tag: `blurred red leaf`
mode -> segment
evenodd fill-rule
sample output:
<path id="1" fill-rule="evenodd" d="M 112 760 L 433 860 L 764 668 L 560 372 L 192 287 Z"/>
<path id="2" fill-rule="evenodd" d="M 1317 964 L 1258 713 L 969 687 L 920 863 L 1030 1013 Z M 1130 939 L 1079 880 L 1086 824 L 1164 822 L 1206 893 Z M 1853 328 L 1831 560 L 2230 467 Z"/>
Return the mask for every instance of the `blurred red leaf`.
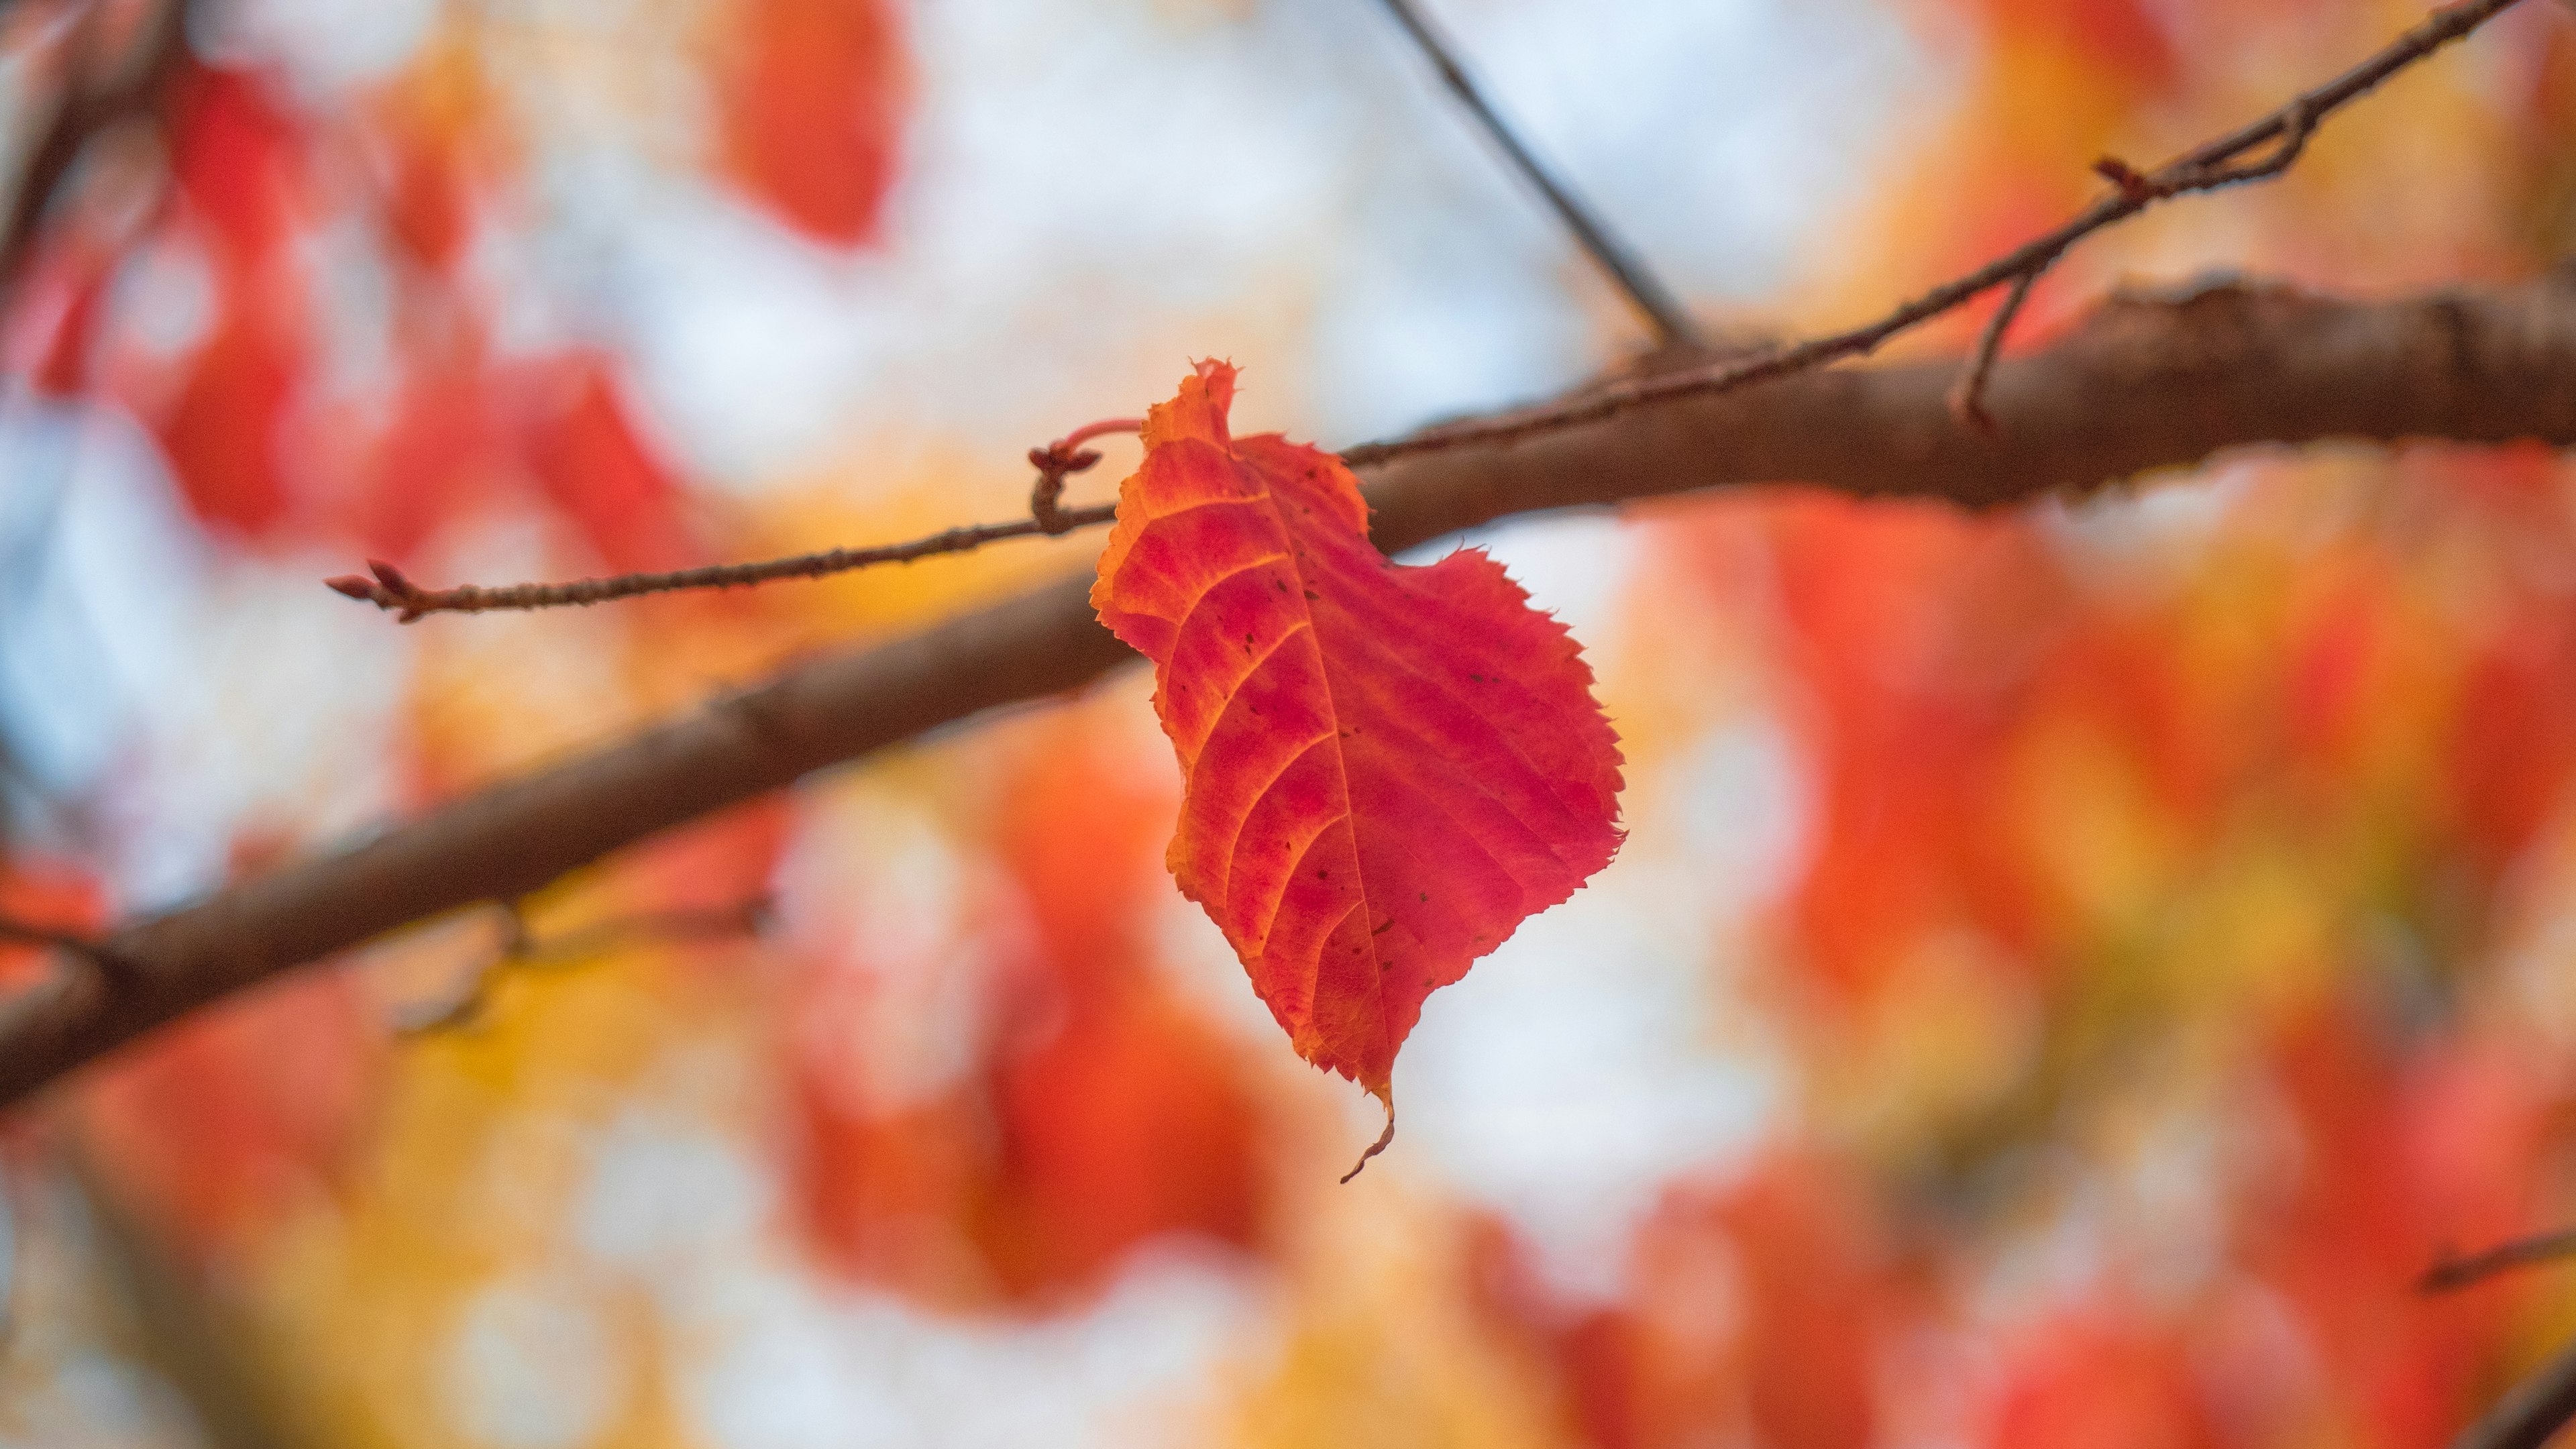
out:
<path id="1" fill-rule="evenodd" d="M 546 364 L 532 389 L 538 410 L 527 424 L 526 446 L 529 465 L 551 504 L 564 512 L 610 569 L 622 571 L 670 569 L 695 561 L 700 551 L 679 512 L 682 491 L 642 438 L 604 357 L 578 352 Z"/>
<path id="2" fill-rule="evenodd" d="M 296 119 L 274 102 L 262 80 L 246 73 L 197 68 L 181 84 L 173 125 L 173 168 L 191 233 L 207 244 L 215 316 L 157 427 L 183 492 L 201 518 L 257 536 L 287 518 L 291 504 L 282 469 L 281 424 L 309 361 L 302 268 L 292 249 L 300 225 L 305 139 Z"/>
<path id="3" fill-rule="evenodd" d="M 1250 1069 L 1232 1036 L 1174 991 L 1152 967 L 1148 909 L 1160 884 L 1152 845 L 1170 805 L 1083 719 L 1060 719 L 996 784 L 1002 810 L 994 845 L 1034 929 L 979 935 L 987 950 L 1005 950 L 1006 985 L 975 1033 L 973 1068 L 932 1100 L 875 1104 L 842 1059 L 848 1037 L 799 1062 L 799 1203 L 818 1247 L 835 1267 L 940 1302 L 1054 1307 L 1103 1287 L 1134 1248 L 1176 1233 L 1248 1251 L 1260 1247 L 1267 1210 L 1260 1159 L 1267 1126 Z"/>
<path id="4" fill-rule="evenodd" d="M 1218 922 L 1301 1056 L 1388 1098 L 1392 1060 L 1431 990 L 1457 980 L 1529 915 L 1565 899 L 1615 851 L 1619 755 L 1576 644 L 1480 551 L 1463 550 L 1428 568 L 1398 567 L 1373 548 L 1357 483 L 1336 457 L 1268 435 L 1233 440 L 1225 423 L 1235 375 L 1229 364 L 1205 363 L 1145 422 L 1146 461 L 1124 484 L 1092 599 L 1106 625 L 1156 662 L 1156 708 L 1182 762 L 1186 794 L 1168 862 L 1183 891 Z"/>
<path id="5" fill-rule="evenodd" d="M 723 162 L 739 184 L 792 225 L 821 241 L 848 246 L 871 238 L 897 165 L 901 121 L 908 95 L 908 74 L 899 22 L 886 0 L 735 0 L 736 44 L 718 83 Z"/>
<path id="6" fill-rule="evenodd" d="M 181 1249 L 200 1257 L 240 1247 L 302 1196 L 324 1191 L 366 1122 L 385 1039 L 358 981 L 344 973 L 304 976 L 226 1006 L 188 1016 L 88 1080 L 81 1100 L 82 1120 L 101 1162 L 137 1202 L 149 1205 Z"/>
<path id="7" fill-rule="evenodd" d="M 2067 1315 L 2034 1331 L 2003 1366 L 1984 1442 L 1993 1449 L 2052 1449 L 2079 1444 L 2109 1449 L 2213 1449 L 2225 1442 L 2188 1360 L 2185 1344 L 2138 1321 L 2139 1315 L 2107 1309 Z"/>
<path id="8" fill-rule="evenodd" d="M 267 284 L 237 272 L 226 278 L 221 314 L 158 428 L 183 493 L 200 518 L 256 537 L 282 523 L 291 510 L 283 469 L 281 428 L 308 359 L 298 321 Z"/>
<path id="9" fill-rule="evenodd" d="M 92 932 L 100 926 L 105 908 L 96 882 L 83 872 L 48 862 L 17 859 L 0 863 L 0 914 L 15 922 L 45 930 L 75 934 Z M 42 973 L 51 948 L 0 940 L 0 991 L 15 990 Z"/>
<path id="10" fill-rule="evenodd" d="M 307 141 L 302 122 L 273 95 L 266 80 L 250 72 L 197 67 L 178 85 L 172 129 L 173 175 L 189 205 L 233 259 L 244 260 L 272 258 L 290 242 L 300 219 Z"/>

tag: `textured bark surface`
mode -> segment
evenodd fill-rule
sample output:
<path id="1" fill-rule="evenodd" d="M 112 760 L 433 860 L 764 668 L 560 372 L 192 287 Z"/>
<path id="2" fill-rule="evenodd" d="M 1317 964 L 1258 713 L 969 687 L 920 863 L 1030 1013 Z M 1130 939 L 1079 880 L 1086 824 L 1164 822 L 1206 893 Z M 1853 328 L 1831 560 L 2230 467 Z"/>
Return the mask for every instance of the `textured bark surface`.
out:
<path id="1" fill-rule="evenodd" d="M 1946 402 L 1956 362 L 1807 372 L 1728 394 L 1640 404 L 1602 421 L 1522 438 L 1383 454 L 1365 446 L 1345 454 L 1369 486 L 1373 537 L 1390 552 L 1508 515 L 1744 485 L 1796 483 L 1862 496 L 1935 498 L 1979 508 L 2089 490 L 2240 447 L 2328 441 L 2576 444 L 2576 275 L 2510 287 L 2363 304 L 2238 283 L 2111 300 L 2051 348 L 1997 366 L 1985 398 L 2001 432 L 1991 439 L 1957 421 Z M 1093 620 L 1089 571 L 895 641 L 810 662 L 678 719 L 452 802 L 340 852 L 288 865 L 187 907 L 121 927 L 104 944 L 116 970 L 70 969 L 0 1006 L 0 1102 L 14 1101 L 160 1024 L 214 999 L 452 908 L 523 895 L 622 846 L 954 720 L 1074 688 L 1135 657 Z"/>

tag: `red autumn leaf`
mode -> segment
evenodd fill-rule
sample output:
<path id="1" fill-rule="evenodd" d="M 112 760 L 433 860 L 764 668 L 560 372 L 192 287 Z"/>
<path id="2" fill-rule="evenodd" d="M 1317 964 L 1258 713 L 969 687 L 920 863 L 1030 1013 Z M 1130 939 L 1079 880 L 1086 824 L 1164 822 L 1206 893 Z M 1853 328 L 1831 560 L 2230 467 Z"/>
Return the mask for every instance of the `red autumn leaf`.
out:
<path id="1" fill-rule="evenodd" d="M 285 422 L 312 359 L 303 265 L 292 244 L 307 218 L 304 202 L 306 138 L 298 120 L 277 102 L 266 82 L 245 72 L 193 70 L 179 93 L 171 164 L 192 236 L 205 246 L 214 288 L 215 317 L 173 398 L 162 408 L 156 425 L 180 486 L 200 518 L 258 537 L 288 522 L 295 509 L 286 477 Z"/>
<path id="2" fill-rule="evenodd" d="M 226 279 L 222 314 L 158 427 L 181 489 L 200 518 L 256 537 L 286 522 L 294 506 L 285 477 L 281 432 L 307 361 L 296 301 L 280 295 L 276 284 L 238 273 Z"/>
<path id="3" fill-rule="evenodd" d="M 542 411 L 530 420 L 526 445 L 532 470 L 551 502 L 575 523 L 608 566 L 617 570 L 669 569 L 698 561 L 700 550 L 680 510 L 682 490 L 643 438 L 603 358 L 577 353 L 550 363 L 531 390 L 543 397 Z"/>
<path id="4" fill-rule="evenodd" d="M 866 240 L 875 230 L 880 205 L 894 174 L 907 85 L 902 39 L 891 7 L 878 0 L 738 0 L 739 46 L 721 83 L 722 146 L 726 167 L 748 191 L 793 225 L 819 240 L 848 246 Z"/>
<path id="5" fill-rule="evenodd" d="M 1480 551 L 1463 550 L 1430 567 L 1395 566 L 1368 541 L 1366 503 L 1338 458 L 1275 436 L 1229 437 L 1234 368 L 1210 361 L 1146 419 L 1146 461 L 1124 484 L 1092 599 L 1105 625 L 1157 663 L 1156 709 L 1183 765 L 1186 795 L 1167 861 L 1184 893 L 1210 912 L 1302 1057 L 1354 1079 L 1390 1105 L 1390 1068 L 1429 991 L 1457 980 L 1529 915 L 1564 900 L 1614 854 L 1620 757 L 1576 644 Z"/>
<path id="6" fill-rule="evenodd" d="M 207 68 L 192 69 L 180 90 L 172 162 L 173 177 L 192 208 L 233 261 L 274 257 L 287 246 L 303 217 L 308 140 L 302 122 L 281 103 L 269 81 L 249 72 Z"/>

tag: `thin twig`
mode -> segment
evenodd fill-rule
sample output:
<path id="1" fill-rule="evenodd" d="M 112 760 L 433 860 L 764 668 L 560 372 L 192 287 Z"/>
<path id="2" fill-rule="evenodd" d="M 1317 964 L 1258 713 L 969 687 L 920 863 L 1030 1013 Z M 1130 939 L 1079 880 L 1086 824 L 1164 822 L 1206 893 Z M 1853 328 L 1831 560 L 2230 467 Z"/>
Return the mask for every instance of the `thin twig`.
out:
<path id="1" fill-rule="evenodd" d="M 475 970 L 452 999 L 400 1015 L 394 1025 L 399 1035 L 428 1036 L 468 1026 L 481 1017 L 501 979 L 513 970 L 559 966 L 630 946 L 757 937 L 766 928 L 774 910 L 769 896 L 763 895 L 721 907 L 681 907 L 637 913 L 593 923 L 548 941 L 532 942 L 516 902 L 504 903 L 508 929 L 501 948 Z"/>
<path id="2" fill-rule="evenodd" d="M 1699 339 L 1686 310 L 1677 299 L 1603 223 L 1542 165 L 1488 101 L 1464 69 L 1453 50 L 1413 0 L 1381 0 L 1387 10 L 1437 69 L 1443 81 L 1517 170 L 1540 192 L 1581 247 L 1638 310 L 1665 346 L 1695 345 Z"/>
<path id="3" fill-rule="evenodd" d="M 2467 34 L 2521 0 L 2464 0 L 2435 10 L 2422 22 L 2361 63 L 2258 120 L 2196 147 L 2151 173 L 2135 173 L 2116 160 L 2096 169 L 2118 168 L 2126 180 L 2062 226 L 1975 270 L 1932 289 L 1866 325 L 1815 338 L 1758 357 L 1608 384 L 1565 403 L 1442 428 L 1345 451 L 1345 460 L 1355 466 L 1470 444 L 1501 444 L 1607 420 L 1645 403 L 1729 392 L 1875 351 L 1885 341 L 1995 288 L 2042 270 L 2082 239 L 2170 197 L 2275 177 L 2299 159 L 2317 126 L 2334 111 L 2367 93 L 2393 74 Z M 2270 142 L 2272 152 L 2251 163 L 2240 159 Z"/>
<path id="4" fill-rule="evenodd" d="M 2452 1449 L 2540 1449 L 2576 1415 L 2576 1343 L 2571 1343 L 2533 1374 L 2516 1384 L 2490 1411 L 2453 1441 Z"/>
<path id="5" fill-rule="evenodd" d="M 2008 331 L 2048 264 L 2043 261 L 2015 279 L 1995 313 L 1990 317 L 1965 368 L 1949 396 L 1948 404 L 1953 417 L 1987 437 L 1999 437 L 2000 428 L 1984 405 L 1983 394 Z"/>
<path id="6" fill-rule="evenodd" d="M 2449 1293 L 2517 1268 L 2553 1261 L 2576 1254 L 2576 1228 L 2513 1240 L 2467 1257 L 2445 1257 L 2426 1271 L 2418 1281 L 2418 1290 L 2427 1294 Z"/>
<path id="7" fill-rule="evenodd" d="M 1092 424 L 1028 455 L 1039 473 L 1031 492 L 1030 517 L 1012 522 L 962 526 L 903 543 L 860 549 L 841 548 L 761 561 L 611 576 L 558 583 L 528 583 L 495 587 L 468 585 L 442 590 L 424 590 L 390 562 L 369 560 L 370 576 L 346 575 L 324 580 L 334 591 L 393 612 L 406 624 L 433 613 L 472 613 L 590 605 L 649 594 L 749 586 L 783 579 L 818 578 L 873 566 L 968 551 L 1005 539 L 1035 535 L 1054 536 L 1113 521 L 1114 503 L 1069 509 L 1059 505 L 1066 476 L 1089 469 L 1101 456 L 1079 444 L 1102 433 L 1138 430 L 1137 419 Z"/>

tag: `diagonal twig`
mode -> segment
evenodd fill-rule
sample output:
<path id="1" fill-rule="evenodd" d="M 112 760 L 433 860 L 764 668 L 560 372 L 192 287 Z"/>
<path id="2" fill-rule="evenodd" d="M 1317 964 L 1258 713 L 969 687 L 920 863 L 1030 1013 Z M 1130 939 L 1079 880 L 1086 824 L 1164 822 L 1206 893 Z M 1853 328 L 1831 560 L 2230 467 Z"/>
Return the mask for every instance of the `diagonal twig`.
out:
<path id="1" fill-rule="evenodd" d="M 2362 62 L 2254 122 L 2201 144 L 2151 173 L 2139 173 L 2114 160 L 2097 169 L 2118 168 L 2114 191 L 2059 227 L 1988 264 L 1903 303 L 1873 322 L 1746 359 L 1608 384 L 1565 403 L 1447 427 L 1346 451 L 1344 457 L 1355 466 L 1472 444 L 1498 445 L 1601 422 L 1647 403 L 1721 394 L 1873 352 L 1887 340 L 1993 289 L 2045 269 L 2080 240 L 2168 198 L 2276 177 L 2297 160 L 2323 119 L 2407 67 L 2466 35 L 2521 0 L 2463 0 L 2436 8 L 2420 23 Z M 2272 149 L 2253 161 L 2244 159 L 2268 144 Z"/>
<path id="2" fill-rule="evenodd" d="M 1953 416 L 1988 438 L 1999 436 L 2000 428 L 1984 405 L 1983 395 L 2010 326 L 2021 311 L 2047 264 L 2042 262 L 2016 279 L 1983 329 L 1969 361 L 1947 400 Z"/>
<path id="3" fill-rule="evenodd" d="M 1570 190 L 1543 166 L 1481 92 L 1446 41 L 1414 0 L 1382 0 L 1383 5 L 1438 71 L 1443 81 L 1512 165 L 1540 193 L 1586 253 L 1649 323 L 1662 346 L 1689 345 L 1699 340 L 1687 312 L 1674 295 Z"/>
<path id="4" fill-rule="evenodd" d="M 2462 1257 L 2446 1256 L 2429 1268 L 2418 1281 L 2419 1291 L 2430 1294 L 2456 1291 L 2517 1268 L 2563 1259 L 2576 1254 L 2576 1228 L 2512 1240 L 2486 1250 Z"/>
<path id="5" fill-rule="evenodd" d="M 541 942 L 531 938 L 516 902 L 506 903 L 507 929 L 501 948 L 479 965 L 451 998 L 400 1014 L 393 1025 L 399 1035 L 430 1036 L 469 1026 L 483 1015 L 500 980 L 511 971 L 558 966 L 629 946 L 730 940 L 763 934 L 774 913 L 772 900 L 765 894 L 724 906 L 708 907 L 686 906 L 631 914 L 596 922 Z"/>
<path id="6" fill-rule="evenodd" d="M 2452 1442 L 2452 1449 L 2540 1449 L 2576 1415 L 2576 1344 L 2569 1344 L 2537 1371 L 2518 1382 L 2483 1416 Z"/>

